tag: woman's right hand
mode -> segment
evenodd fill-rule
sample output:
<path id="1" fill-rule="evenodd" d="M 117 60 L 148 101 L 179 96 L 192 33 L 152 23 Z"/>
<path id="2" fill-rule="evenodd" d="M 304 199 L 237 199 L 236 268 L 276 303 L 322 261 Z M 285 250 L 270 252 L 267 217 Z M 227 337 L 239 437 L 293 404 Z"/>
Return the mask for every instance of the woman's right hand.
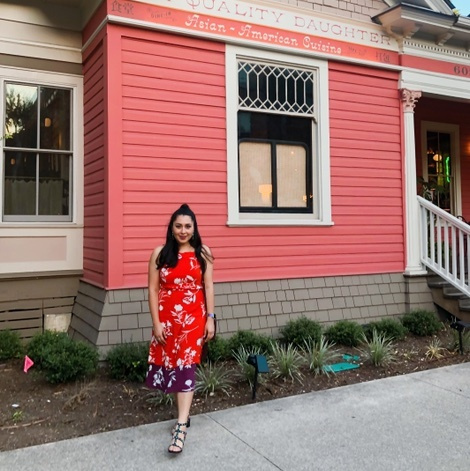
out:
<path id="1" fill-rule="evenodd" d="M 158 343 L 162 345 L 166 345 L 166 335 L 164 331 L 164 327 L 162 323 L 158 322 L 156 323 L 155 323 L 153 328 L 154 334 L 155 337 Z"/>

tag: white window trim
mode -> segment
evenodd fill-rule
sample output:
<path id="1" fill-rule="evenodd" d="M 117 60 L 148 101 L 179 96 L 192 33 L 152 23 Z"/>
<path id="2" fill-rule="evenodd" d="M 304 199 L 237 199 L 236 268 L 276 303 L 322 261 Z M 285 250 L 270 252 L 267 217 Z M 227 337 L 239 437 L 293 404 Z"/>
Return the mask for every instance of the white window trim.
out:
<path id="1" fill-rule="evenodd" d="M 232 226 L 328 226 L 333 225 L 331 217 L 330 166 L 329 131 L 329 119 L 328 66 L 327 62 L 301 57 L 293 57 L 273 52 L 227 45 L 226 50 L 226 91 L 227 153 L 227 182 L 228 204 L 228 218 L 227 225 Z M 240 55 L 255 60 L 270 60 L 283 63 L 287 66 L 315 67 L 317 71 L 317 80 L 315 84 L 317 114 L 318 118 L 317 131 L 312 144 L 312 160 L 313 184 L 319 186 L 315 208 L 316 214 L 245 213 L 239 211 L 238 137 L 237 113 L 238 109 L 238 93 L 233 92 L 238 90 L 238 76 L 237 59 Z"/>
<path id="2" fill-rule="evenodd" d="M 4 104 L 4 96 L 5 82 L 22 82 L 35 85 L 64 87 L 72 90 L 73 121 L 72 138 L 72 146 L 73 156 L 72 169 L 73 173 L 71 185 L 72 193 L 71 210 L 72 214 L 71 221 L 55 221 L 47 222 L 47 218 L 41 221 L 3 221 L 3 210 L 2 211 L 0 227 L 17 226 L 36 227 L 41 226 L 58 227 L 83 225 L 84 212 L 83 207 L 83 189 L 84 185 L 83 166 L 83 77 L 73 75 L 35 71 L 6 67 L 0 67 L 0 117 L 1 121 L 0 132 L 0 137 L 3 136 L 4 128 L 3 124 L 5 115 Z M 0 138 L 0 174 L 2 178 L 0 185 L 0 209 L 3 208 L 3 180 L 4 168 L 3 155 L 4 141 Z"/>
<path id="3" fill-rule="evenodd" d="M 421 122 L 421 154 L 423 178 L 427 181 L 428 177 L 427 158 L 424 156 L 427 149 L 426 144 L 426 135 L 428 131 L 432 131 L 446 133 L 450 134 L 452 139 L 452 152 L 454 180 L 453 188 L 454 210 L 456 216 L 462 214 L 461 169 L 460 162 L 459 141 L 460 143 L 459 126 L 453 124 L 425 121 Z"/>

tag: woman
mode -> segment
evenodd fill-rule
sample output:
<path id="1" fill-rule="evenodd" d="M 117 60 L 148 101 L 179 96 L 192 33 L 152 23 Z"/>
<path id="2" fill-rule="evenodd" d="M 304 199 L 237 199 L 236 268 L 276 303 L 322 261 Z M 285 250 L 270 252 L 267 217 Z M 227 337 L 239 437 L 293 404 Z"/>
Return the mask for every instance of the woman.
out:
<path id="1" fill-rule="evenodd" d="M 203 344 L 213 338 L 215 331 L 213 272 L 213 258 L 209 248 L 202 244 L 195 215 L 187 204 L 183 204 L 171 217 L 168 227 L 165 245 L 157 247 L 150 256 L 148 279 L 149 304 L 153 325 L 153 332 L 149 354 L 149 368 L 146 381 L 147 387 L 160 389 L 165 393 L 174 393 L 178 412 L 178 420 L 172 432 L 172 440 L 168 449 L 169 453 L 181 453 L 190 423 L 189 413 L 194 393 L 196 368 L 200 361 Z"/>

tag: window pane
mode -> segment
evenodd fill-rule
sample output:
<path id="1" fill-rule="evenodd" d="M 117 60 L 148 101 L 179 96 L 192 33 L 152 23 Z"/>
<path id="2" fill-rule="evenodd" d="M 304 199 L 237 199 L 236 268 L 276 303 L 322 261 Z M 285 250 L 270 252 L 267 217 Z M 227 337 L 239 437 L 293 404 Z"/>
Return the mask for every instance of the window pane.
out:
<path id="1" fill-rule="evenodd" d="M 5 152 L 5 159 L 4 163 L 5 173 L 4 204 L 4 215 L 36 215 L 36 154 L 17 152 Z"/>
<path id="2" fill-rule="evenodd" d="M 272 207 L 272 201 L 271 162 L 271 145 L 266 143 L 241 142 L 239 149 L 240 154 L 239 158 L 240 172 L 240 207 Z"/>
<path id="3" fill-rule="evenodd" d="M 5 96 L 6 100 L 5 115 L 5 136 L 6 134 L 5 145 L 8 147 L 33 148 L 37 148 L 38 144 L 37 139 L 37 87 L 24 85 L 12 84 L 7 84 Z"/>
<path id="4" fill-rule="evenodd" d="M 277 198 L 279 207 L 306 208 L 309 195 L 307 195 L 306 186 L 306 161 L 307 155 L 304 147 L 296 145 L 276 145 L 277 184 L 278 192 Z"/>
<path id="5" fill-rule="evenodd" d="M 453 183 L 451 149 L 451 135 L 448 133 L 429 131 L 427 133 L 427 148 L 428 180 L 432 189 L 429 196 L 436 205 L 443 209 L 450 211 L 452 210 L 452 187 Z"/>
<path id="6" fill-rule="evenodd" d="M 39 161 L 39 215 L 69 215 L 70 173 L 70 157 L 65 155 L 51 154 L 41 155 Z"/>
<path id="7" fill-rule="evenodd" d="M 41 87 L 41 109 L 40 120 L 41 126 L 40 145 L 42 149 L 71 150 L 71 129 L 70 125 L 71 99 L 71 90 L 49 88 Z"/>

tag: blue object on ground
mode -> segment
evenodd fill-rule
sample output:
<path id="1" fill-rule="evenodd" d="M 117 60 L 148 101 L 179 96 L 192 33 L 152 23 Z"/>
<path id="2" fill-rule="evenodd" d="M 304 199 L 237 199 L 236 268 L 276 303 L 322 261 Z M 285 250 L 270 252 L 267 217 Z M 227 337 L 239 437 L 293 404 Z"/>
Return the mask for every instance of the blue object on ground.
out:
<path id="1" fill-rule="evenodd" d="M 342 371 L 354 369 L 359 368 L 359 364 L 344 362 L 342 363 L 338 363 L 329 365 L 325 365 L 325 368 L 324 366 L 326 372 L 334 372 L 334 373 Z"/>
<path id="2" fill-rule="evenodd" d="M 356 355 L 343 354 L 343 359 L 347 361 L 359 361 L 360 359 L 360 357 Z"/>

